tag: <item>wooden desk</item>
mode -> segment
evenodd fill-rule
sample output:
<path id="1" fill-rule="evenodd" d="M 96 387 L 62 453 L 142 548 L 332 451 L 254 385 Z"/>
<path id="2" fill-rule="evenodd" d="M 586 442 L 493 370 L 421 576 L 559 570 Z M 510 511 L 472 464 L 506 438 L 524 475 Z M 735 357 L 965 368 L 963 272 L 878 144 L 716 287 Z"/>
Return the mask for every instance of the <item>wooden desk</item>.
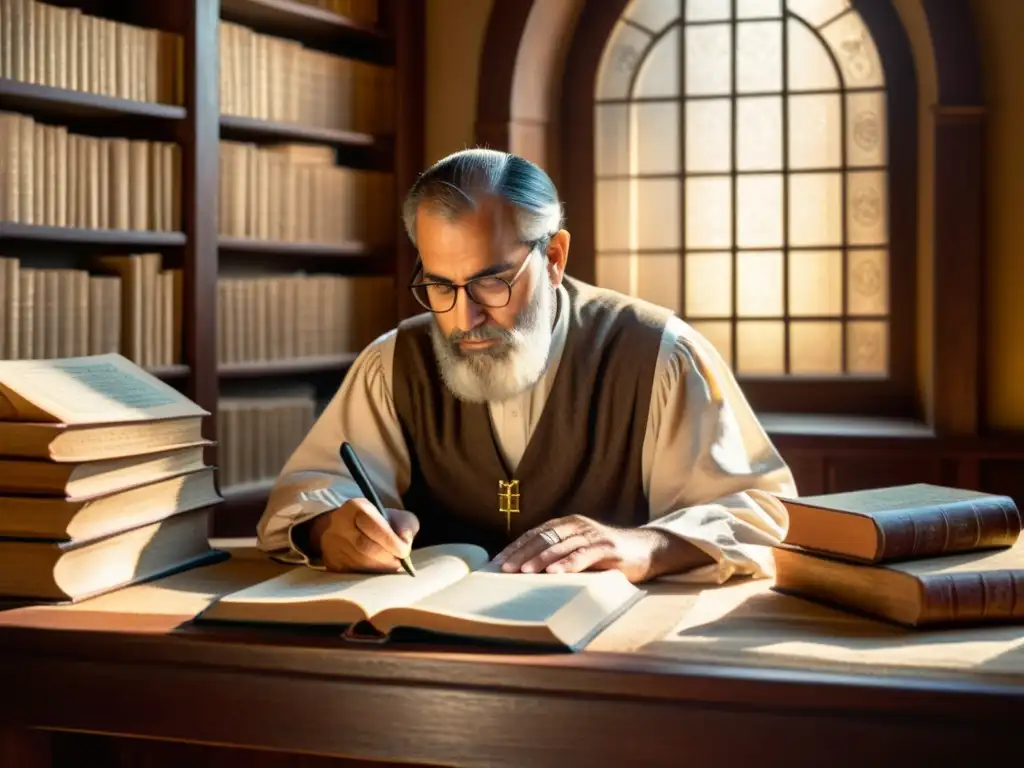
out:
<path id="1" fill-rule="evenodd" d="M 0 725 L 10 728 L 85 732 L 299 753 L 436 765 L 570 768 L 575 766 L 786 765 L 872 766 L 929 760 L 941 764 L 981 764 L 996 757 L 1020 753 L 1019 725 L 1024 719 L 1024 677 L 999 673 L 977 674 L 938 669 L 879 674 L 861 663 L 826 669 L 786 661 L 749 663 L 737 652 L 731 663 L 706 661 L 706 653 L 672 650 L 657 642 L 632 653 L 592 650 L 573 655 L 344 646 L 332 637 L 249 629 L 215 630 L 190 625 L 186 606 L 197 597 L 184 590 L 158 606 L 144 589 L 137 603 L 150 610 L 124 615 L 96 609 L 33 608 L 0 613 Z M 271 765 L 250 755 L 232 762 L 221 752 L 209 765 Z M 653 601 L 646 606 L 649 621 L 671 603 Z M 156 761 L 109 761 L 106 765 L 165 765 Z M 29 766 L 28 751 L 2 765 Z M 178 753 L 167 765 L 199 763 Z M 67 760 L 53 764 L 83 765 L 84 755 Z M 38 764 L 51 765 L 44 743 Z M 252 581 L 251 569 L 235 580 Z M 281 761 L 273 765 L 323 765 Z M 21 747 L 35 745 L 26 735 Z"/>

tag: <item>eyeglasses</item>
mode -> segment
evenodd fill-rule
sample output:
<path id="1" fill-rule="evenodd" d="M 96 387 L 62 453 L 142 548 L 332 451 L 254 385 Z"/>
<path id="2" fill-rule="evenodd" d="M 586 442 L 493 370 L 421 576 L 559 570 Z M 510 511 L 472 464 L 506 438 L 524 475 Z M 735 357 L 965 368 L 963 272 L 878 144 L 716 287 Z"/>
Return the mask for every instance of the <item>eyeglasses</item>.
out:
<path id="1" fill-rule="evenodd" d="M 511 299 L 513 285 L 520 279 L 537 247 L 547 239 L 543 238 L 526 244 L 530 246 L 530 250 L 514 276 L 510 280 L 497 276 L 483 276 L 472 279 L 463 284 L 435 281 L 412 282 L 409 286 L 411 293 L 422 306 L 433 313 L 444 313 L 452 310 L 455 306 L 460 288 L 465 290 L 468 297 L 476 304 L 490 308 L 500 308 L 506 306 Z M 423 264 L 418 260 L 413 276 L 419 275 Z"/>

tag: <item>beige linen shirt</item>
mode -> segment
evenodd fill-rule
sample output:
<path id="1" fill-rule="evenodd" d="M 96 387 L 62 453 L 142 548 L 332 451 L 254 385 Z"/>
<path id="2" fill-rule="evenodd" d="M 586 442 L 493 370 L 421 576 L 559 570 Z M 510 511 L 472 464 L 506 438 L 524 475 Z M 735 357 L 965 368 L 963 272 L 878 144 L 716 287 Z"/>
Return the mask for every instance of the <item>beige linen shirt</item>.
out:
<path id="1" fill-rule="evenodd" d="M 782 539 L 788 527 L 788 514 L 774 495 L 796 494 L 793 476 L 765 433 L 723 359 L 703 337 L 674 315 L 664 329 L 655 371 L 642 456 L 643 485 L 649 504 L 649 525 L 681 536 L 711 556 L 713 564 L 663 579 L 721 583 L 736 575 L 771 576 L 770 545 Z M 385 506 L 401 508 L 401 495 L 410 482 L 410 458 L 395 411 L 391 386 L 396 329 L 374 340 L 357 358 L 334 397 L 282 469 L 258 526 L 259 547 L 281 561 L 319 567 L 293 544 L 292 527 L 362 494 L 339 457 L 339 445 L 346 440 L 354 445 Z M 512 399 L 488 404 L 494 436 L 511 469 L 516 467 L 538 421 L 558 369 L 567 329 L 567 313 L 559 310 L 553 334 L 551 364 L 535 387 Z M 303 500 L 299 493 L 324 488 L 332 502 Z M 565 306 L 569 297 L 561 286 L 558 291 L 559 307 Z M 422 518 L 443 510 L 410 510 Z"/>

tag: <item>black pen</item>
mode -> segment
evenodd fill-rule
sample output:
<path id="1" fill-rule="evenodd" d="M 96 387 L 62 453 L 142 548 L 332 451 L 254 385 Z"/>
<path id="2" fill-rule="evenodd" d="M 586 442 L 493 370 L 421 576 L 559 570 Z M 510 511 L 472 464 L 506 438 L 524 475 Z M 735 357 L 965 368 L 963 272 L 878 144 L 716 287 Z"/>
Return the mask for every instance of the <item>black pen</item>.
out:
<path id="1" fill-rule="evenodd" d="M 385 512 L 385 508 L 370 481 L 353 447 L 346 441 L 341 444 L 340 451 L 340 456 L 364 495 L 376 508 L 387 525 L 389 525 Z M 405 571 L 411 576 L 415 577 L 416 573 L 408 557 L 402 557 L 400 561 Z"/>

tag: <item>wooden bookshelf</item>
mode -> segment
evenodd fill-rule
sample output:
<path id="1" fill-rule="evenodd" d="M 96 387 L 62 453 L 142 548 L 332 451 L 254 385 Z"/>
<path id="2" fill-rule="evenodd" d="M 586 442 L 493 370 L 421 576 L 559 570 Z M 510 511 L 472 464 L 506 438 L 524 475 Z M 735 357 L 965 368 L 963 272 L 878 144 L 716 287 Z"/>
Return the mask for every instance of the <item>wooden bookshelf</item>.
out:
<path id="1" fill-rule="evenodd" d="M 298 40 L 315 47 L 330 51 L 357 50 L 363 57 L 387 61 L 393 57 L 394 31 L 384 26 L 365 25 L 347 17 L 297 0 L 221 0 L 221 18 L 239 23 L 257 30 Z M 402 0 L 392 4 L 401 13 Z"/>
<path id="2" fill-rule="evenodd" d="M 374 255 L 374 249 L 360 242 L 335 243 L 295 242 L 221 236 L 218 241 L 221 252 L 226 253 L 257 254 L 277 254 L 283 257 L 292 256 L 307 256 L 327 258 L 364 257 Z"/>
<path id="3" fill-rule="evenodd" d="M 255 379 L 276 376 L 299 376 L 304 374 L 330 372 L 342 372 L 356 359 L 356 352 L 343 354 L 280 360 L 265 362 L 233 363 L 220 366 L 219 373 L 222 379 Z"/>
<path id="4" fill-rule="evenodd" d="M 397 214 L 400 196 L 423 167 L 423 126 L 424 0 L 378 0 L 373 22 L 348 17 L 296 0 L 182 0 L 172 3 L 129 3 L 122 0 L 83 0 L 79 12 L 75 3 L 55 0 L 56 17 L 87 15 L 98 25 L 127 25 L 158 37 L 178 36 L 174 75 L 160 69 L 154 86 L 151 69 L 123 70 L 134 75 L 100 81 L 66 71 L 7 71 L 0 55 L 0 111 L 26 116 L 34 122 L 93 139 L 175 143 L 178 149 L 173 203 L 179 226 L 117 227 L 79 224 L 70 205 L 62 226 L 9 217 L 0 188 L 0 257 L 15 259 L 27 270 L 73 267 L 94 274 L 96 259 L 110 254 L 159 256 L 162 270 L 181 270 L 178 342 L 174 363 L 139 363 L 214 414 L 206 422 L 204 435 L 215 442 L 207 461 L 223 467 L 225 427 L 217 418 L 220 403 L 255 393 L 265 400 L 282 387 L 313 388 L 304 418 L 330 396 L 358 352 L 366 329 L 345 331 L 355 320 L 337 318 L 299 329 L 299 351 L 280 358 L 218 360 L 218 300 L 220 279 L 274 279 L 304 273 L 338 289 L 339 281 L 384 278 L 402 286 L 414 259 Z M 333 167 L 348 168 L 357 174 L 389 173 L 389 197 L 379 206 L 395 212 L 385 243 L 332 230 L 330 238 L 300 240 L 297 236 L 238 237 L 222 232 L 221 152 L 223 142 L 241 142 L 263 149 L 285 145 L 330 148 Z M 238 25 L 279 45 L 299 45 L 310 54 L 344 60 L 338 71 L 363 67 L 387 78 L 361 87 L 372 95 L 371 112 L 387 115 L 388 130 L 364 116 L 346 125 L 338 108 L 309 121 L 282 112 L 280 70 L 268 65 L 262 83 L 274 93 L 262 116 L 223 107 L 232 97 L 220 81 L 224 23 Z M 221 489 L 226 501 L 217 509 L 214 533 L 251 535 L 271 484 L 264 478 Z M 400 289 L 387 296 L 388 327 L 412 309 Z M 360 282 L 334 295 L 350 296 L 353 309 L 364 298 Z M 283 325 L 284 314 L 261 319 L 264 337 Z M 42 164 L 44 182 L 33 181 L 33 191 L 56 189 L 51 172 Z M 314 79 L 316 88 L 350 92 L 336 83 Z M 346 348 L 329 349 L 328 339 L 347 339 Z M 130 67 L 154 66 L 151 59 L 139 56 Z M 55 36 L 65 41 L 69 58 L 75 51 L 67 37 Z M 98 78 L 98 64 L 81 65 Z M 302 340 L 302 334 L 317 335 L 316 345 Z M 241 318 L 233 326 L 244 329 L 248 320 Z M 145 84 L 132 78 L 145 72 Z"/>
<path id="5" fill-rule="evenodd" d="M 186 236 L 183 232 L 132 230 L 94 229 L 23 224 L 14 222 L 0 222 L 0 252 L 8 248 L 9 243 L 21 241 L 67 245 L 132 247 L 143 250 L 180 247 L 186 245 Z"/>
<path id="6" fill-rule="evenodd" d="M 124 117 L 171 121 L 183 121 L 187 114 L 183 106 L 146 102 L 93 93 L 18 81 L 0 77 L 0 102 L 5 110 L 13 110 L 61 117 L 120 118 Z"/>
<path id="7" fill-rule="evenodd" d="M 310 126 L 300 124 L 262 120 L 236 115 L 222 115 L 220 121 L 222 138 L 236 138 L 246 140 L 278 140 L 308 142 L 345 147 L 372 148 L 390 143 L 386 137 L 380 137 L 367 133 Z"/>

